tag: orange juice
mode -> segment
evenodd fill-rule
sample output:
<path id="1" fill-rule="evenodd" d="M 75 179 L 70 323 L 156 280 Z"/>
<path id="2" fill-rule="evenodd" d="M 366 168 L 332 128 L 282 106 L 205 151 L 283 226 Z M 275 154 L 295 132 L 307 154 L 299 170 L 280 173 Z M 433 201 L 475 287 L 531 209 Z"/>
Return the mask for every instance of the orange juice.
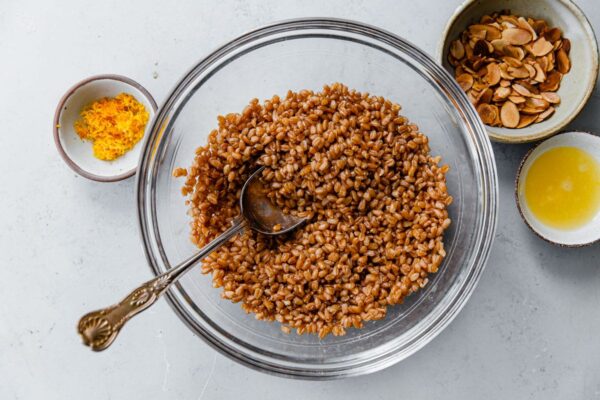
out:
<path id="1" fill-rule="evenodd" d="M 525 182 L 525 199 L 530 210 L 539 220 L 549 226 L 561 229 L 574 229 L 587 223 L 596 215 L 600 207 L 600 168 L 595 158 L 586 152 L 576 147 L 556 147 L 545 152 L 534 161 L 527 174 Z"/>

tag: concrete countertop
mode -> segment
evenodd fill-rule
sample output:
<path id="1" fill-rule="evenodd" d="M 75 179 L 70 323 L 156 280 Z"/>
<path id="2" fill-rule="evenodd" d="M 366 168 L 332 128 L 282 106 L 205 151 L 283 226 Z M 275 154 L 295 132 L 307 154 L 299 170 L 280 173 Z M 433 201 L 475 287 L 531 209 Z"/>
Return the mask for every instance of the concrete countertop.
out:
<path id="1" fill-rule="evenodd" d="M 155 0 L 86 2 L 78 1 L 4 1 L 0 6 L 0 112 L 3 127 L 0 137 L 0 267 L 0 399 L 279 399 L 600 399 L 600 254 L 598 245 L 581 249 L 560 249 L 537 239 L 520 220 L 513 198 L 513 182 L 518 163 L 531 145 L 494 145 L 500 182 L 500 216 L 496 239 L 486 271 L 468 304 L 448 328 L 416 355 L 380 373 L 344 381 L 319 382 L 293 381 L 252 371 L 218 354 L 185 327 L 163 300 L 129 326 L 109 351 L 97 354 L 82 346 L 75 332 L 76 321 L 86 311 L 113 302 L 150 275 L 137 232 L 133 179 L 109 185 L 81 179 L 64 164 L 55 149 L 51 133 L 54 107 L 66 89 L 78 80 L 97 73 L 119 73 L 140 81 L 160 102 L 183 73 L 210 50 L 248 30 L 272 21 L 296 17 L 327 16 L 353 19 L 376 25 L 405 37 L 433 55 L 444 25 L 461 0 L 385 1 L 203 1 L 167 2 Z M 573 127 L 600 133 L 600 94 L 599 90 Z M 600 11 L 596 0 L 577 1 L 600 33 Z"/>

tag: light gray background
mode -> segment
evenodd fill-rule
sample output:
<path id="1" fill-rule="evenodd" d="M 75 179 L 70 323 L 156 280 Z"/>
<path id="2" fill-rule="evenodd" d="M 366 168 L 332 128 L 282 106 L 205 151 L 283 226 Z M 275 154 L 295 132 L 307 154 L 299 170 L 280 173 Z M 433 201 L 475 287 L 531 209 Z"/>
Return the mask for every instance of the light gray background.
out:
<path id="1" fill-rule="evenodd" d="M 150 277 L 138 236 L 134 202 L 133 179 L 113 184 L 100 184 L 78 177 L 63 163 L 55 149 L 51 134 L 53 110 L 63 92 L 78 80 L 96 73 L 120 73 L 140 81 L 160 102 L 183 73 L 210 50 L 252 28 L 275 20 L 306 16 L 331 16 L 354 19 L 376 25 L 405 37 L 433 54 L 444 25 L 460 0 L 344 1 L 192 1 L 173 3 L 158 0 L 122 1 L 0 1 L 0 268 L 0 399 L 322 399 L 600 399 L 600 287 L 599 246 L 570 250 L 556 248 L 535 237 L 520 220 L 513 199 L 513 180 L 519 161 L 530 146 L 494 145 L 499 172 L 500 194 L 499 229 L 488 266 L 470 301 L 448 328 L 420 352 L 400 364 L 373 375 L 343 381 L 323 382 L 290 381 L 249 370 L 216 353 L 186 328 L 163 301 L 128 326 L 111 350 L 96 355 L 81 345 L 75 331 L 76 321 L 85 311 L 114 302 L 136 284 Z M 573 126 L 600 133 L 600 93 Z M 600 32 L 600 13 L 597 0 L 577 1 Z"/>

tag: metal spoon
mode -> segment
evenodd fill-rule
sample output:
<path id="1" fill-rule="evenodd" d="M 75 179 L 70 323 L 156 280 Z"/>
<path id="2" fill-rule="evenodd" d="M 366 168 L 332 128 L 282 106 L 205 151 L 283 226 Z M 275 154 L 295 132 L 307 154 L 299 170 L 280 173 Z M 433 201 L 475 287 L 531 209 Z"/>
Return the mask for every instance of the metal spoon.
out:
<path id="1" fill-rule="evenodd" d="M 249 228 L 265 235 L 276 236 L 291 232 L 307 220 L 285 214 L 267 198 L 259 178 L 264 167 L 261 167 L 248 178 L 242 189 L 240 199 L 241 215 L 234 220 L 232 227 L 227 230 L 204 247 L 199 252 L 175 267 L 138 287 L 119 303 L 107 308 L 88 313 L 81 318 L 78 325 L 78 331 L 85 345 L 90 346 L 92 350 L 99 351 L 104 350 L 112 344 L 124 324 L 135 315 L 148 308 L 174 283 L 193 266 L 236 234 L 242 232 L 245 228 Z"/>

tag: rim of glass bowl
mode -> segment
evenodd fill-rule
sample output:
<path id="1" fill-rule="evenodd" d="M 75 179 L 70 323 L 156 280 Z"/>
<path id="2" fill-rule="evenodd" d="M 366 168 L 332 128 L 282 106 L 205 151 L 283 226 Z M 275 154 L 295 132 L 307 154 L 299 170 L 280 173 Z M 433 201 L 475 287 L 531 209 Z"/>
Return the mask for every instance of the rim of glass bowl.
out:
<path id="1" fill-rule="evenodd" d="M 373 349 L 367 354 L 362 353 L 326 364 L 285 357 L 251 346 L 224 332 L 204 317 L 198 308 L 201 322 L 188 312 L 185 304 L 189 298 L 179 284 L 166 293 L 168 303 L 188 327 L 221 353 L 245 365 L 257 370 L 283 376 L 308 379 L 329 379 L 360 375 L 377 371 L 398 362 L 419 350 L 445 328 L 463 306 L 477 284 L 488 257 L 496 228 L 498 193 L 496 169 L 492 148 L 484 127 L 466 96 L 451 76 L 428 55 L 407 41 L 387 31 L 354 21 L 326 18 L 307 18 L 277 22 L 249 32 L 223 45 L 204 58 L 179 81 L 160 107 L 145 140 L 137 175 L 137 198 L 139 227 L 147 260 L 154 274 L 163 273 L 168 262 L 160 242 L 155 205 L 157 167 L 166 148 L 166 143 L 178 114 L 201 83 L 234 58 L 251 50 L 291 37 L 318 37 L 353 41 L 385 52 L 404 62 L 428 81 L 459 113 L 463 127 L 469 136 L 476 164 L 475 169 L 479 183 L 482 209 L 477 221 L 476 246 L 464 268 L 468 268 L 468 276 L 454 298 L 450 299 L 444 308 L 431 313 L 420 331 L 407 341 Z"/>

